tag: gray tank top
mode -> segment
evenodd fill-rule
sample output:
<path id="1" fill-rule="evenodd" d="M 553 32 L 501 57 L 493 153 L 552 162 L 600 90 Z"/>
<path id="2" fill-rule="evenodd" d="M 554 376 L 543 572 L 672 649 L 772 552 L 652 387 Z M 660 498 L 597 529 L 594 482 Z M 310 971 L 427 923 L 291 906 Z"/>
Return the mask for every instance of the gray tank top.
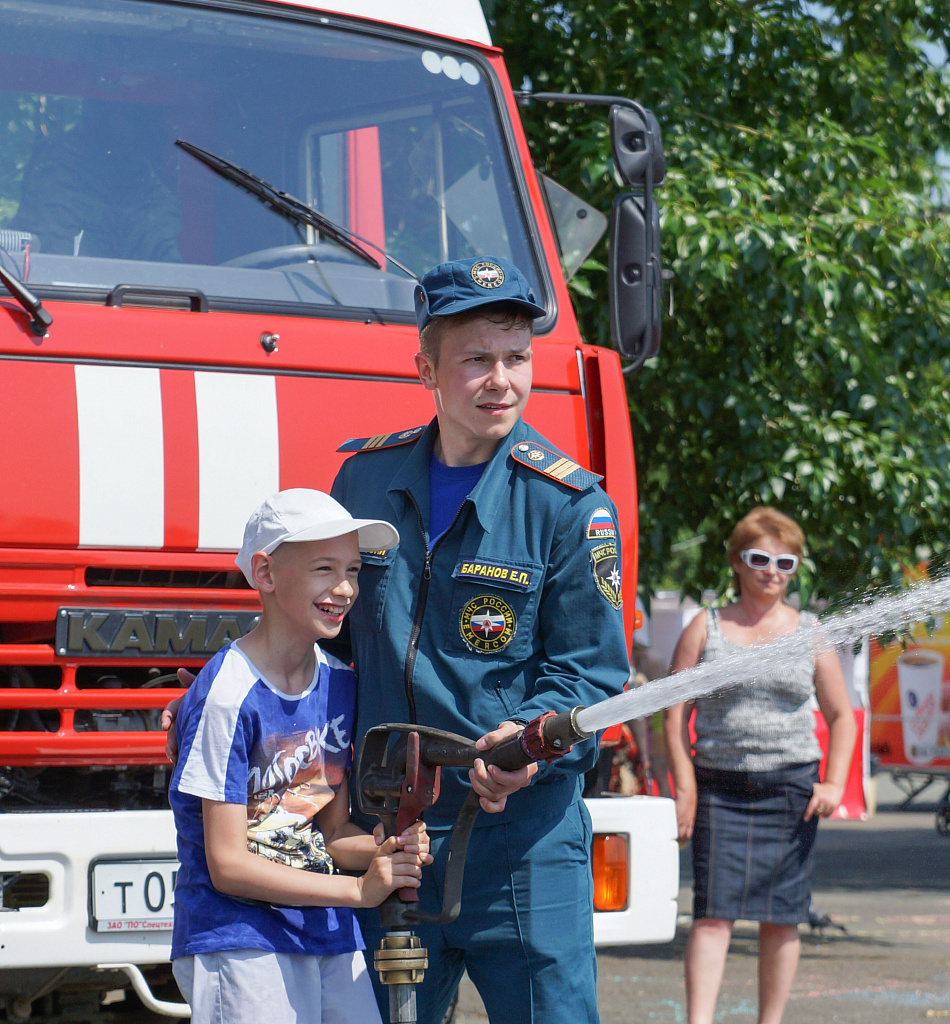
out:
<path id="1" fill-rule="evenodd" d="M 790 765 L 820 760 L 821 752 L 815 733 L 814 702 L 814 656 L 808 644 L 803 642 L 802 653 L 765 666 L 754 679 L 739 680 L 738 684 L 716 694 L 696 700 L 695 728 L 697 736 L 694 761 L 700 767 L 738 771 L 770 771 Z M 723 657 L 741 646 L 723 636 L 717 609 L 706 611 L 707 637 L 701 661 L 712 661 Z M 818 618 L 810 612 L 800 612 L 797 633 L 813 627 Z"/>

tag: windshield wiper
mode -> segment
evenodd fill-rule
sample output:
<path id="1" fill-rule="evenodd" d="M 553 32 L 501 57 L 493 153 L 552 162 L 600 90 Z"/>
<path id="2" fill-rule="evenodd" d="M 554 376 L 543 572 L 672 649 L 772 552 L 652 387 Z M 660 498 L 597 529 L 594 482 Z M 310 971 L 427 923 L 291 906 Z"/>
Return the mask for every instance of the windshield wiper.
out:
<path id="1" fill-rule="evenodd" d="M 31 332 L 38 337 L 45 337 L 53 321 L 53 317 L 42 305 L 41 301 L 16 278 L 0 266 L 0 280 L 24 310 L 30 314 L 32 318 L 29 324 Z"/>
<path id="2" fill-rule="evenodd" d="M 381 264 L 353 240 L 354 234 L 293 196 L 276 188 L 250 172 L 239 167 L 225 158 L 216 155 L 182 139 L 177 139 L 175 144 L 215 172 L 244 190 L 294 225 L 303 243 L 307 243 L 300 225 L 311 226 L 376 269 L 382 269 Z"/>

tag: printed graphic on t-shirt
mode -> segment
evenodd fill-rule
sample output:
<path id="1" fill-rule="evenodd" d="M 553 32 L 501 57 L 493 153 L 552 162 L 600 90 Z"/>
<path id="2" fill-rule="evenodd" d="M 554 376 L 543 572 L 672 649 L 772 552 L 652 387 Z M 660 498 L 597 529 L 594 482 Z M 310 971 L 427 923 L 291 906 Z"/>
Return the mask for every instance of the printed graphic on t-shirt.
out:
<path id="1" fill-rule="evenodd" d="M 251 751 L 248 778 L 248 849 L 255 854 L 298 868 L 325 873 L 333 873 L 333 864 L 315 820 L 317 813 L 331 801 L 343 782 L 349 737 L 341 732 L 342 716 L 319 732 L 314 729 L 288 736 L 272 736 Z"/>

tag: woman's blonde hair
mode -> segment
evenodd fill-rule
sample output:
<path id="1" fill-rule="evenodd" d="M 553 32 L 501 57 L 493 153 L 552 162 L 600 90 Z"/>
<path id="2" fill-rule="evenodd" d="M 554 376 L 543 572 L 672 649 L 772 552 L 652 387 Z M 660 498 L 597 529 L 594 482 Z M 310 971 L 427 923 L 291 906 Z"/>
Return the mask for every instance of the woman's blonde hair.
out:
<path id="1" fill-rule="evenodd" d="M 758 537 L 769 536 L 779 541 L 789 553 L 797 555 L 800 559 L 803 553 L 805 539 L 803 531 L 793 519 L 769 506 L 760 506 L 753 509 L 736 524 L 727 543 L 727 554 L 730 564 L 739 558 L 740 552 L 751 546 Z M 739 576 L 733 572 L 733 582 L 737 592 L 739 591 Z"/>

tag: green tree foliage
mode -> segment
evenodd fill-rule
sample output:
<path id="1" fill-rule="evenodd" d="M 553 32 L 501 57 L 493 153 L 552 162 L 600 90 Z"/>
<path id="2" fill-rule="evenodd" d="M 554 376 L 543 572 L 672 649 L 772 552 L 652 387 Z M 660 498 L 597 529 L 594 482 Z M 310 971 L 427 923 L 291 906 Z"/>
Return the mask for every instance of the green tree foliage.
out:
<path id="1" fill-rule="evenodd" d="M 818 579 L 826 597 L 891 583 L 906 563 L 946 560 L 950 494 L 950 223 L 943 202 L 939 154 L 950 147 L 950 81 L 943 66 L 950 29 L 950 1 L 852 0 L 819 6 L 791 0 L 655 0 L 651 2 L 508 0 L 488 8 L 495 41 L 504 47 L 513 81 L 540 90 L 627 95 L 654 109 L 662 128 L 669 174 L 660 191 L 664 262 L 674 273 L 675 311 L 665 320 L 662 352 L 628 381 L 640 490 L 641 585 L 649 589 L 672 579 L 694 592 L 728 582 L 722 543 L 737 519 L 757 503 L 773 504 L 800 520 L 809 542 L 803 587 Z M 606 127 L 599 111 L 559 106 L 528 108 L 524 117 L 536 163 L 562 183 L 606 210 L 615 191 Z M 588 263 L 575 294 L 587 338 L 607 344 L 606 248 Z M 704 534 L 683 578 L 675 551 L 684 539 Z"/>

